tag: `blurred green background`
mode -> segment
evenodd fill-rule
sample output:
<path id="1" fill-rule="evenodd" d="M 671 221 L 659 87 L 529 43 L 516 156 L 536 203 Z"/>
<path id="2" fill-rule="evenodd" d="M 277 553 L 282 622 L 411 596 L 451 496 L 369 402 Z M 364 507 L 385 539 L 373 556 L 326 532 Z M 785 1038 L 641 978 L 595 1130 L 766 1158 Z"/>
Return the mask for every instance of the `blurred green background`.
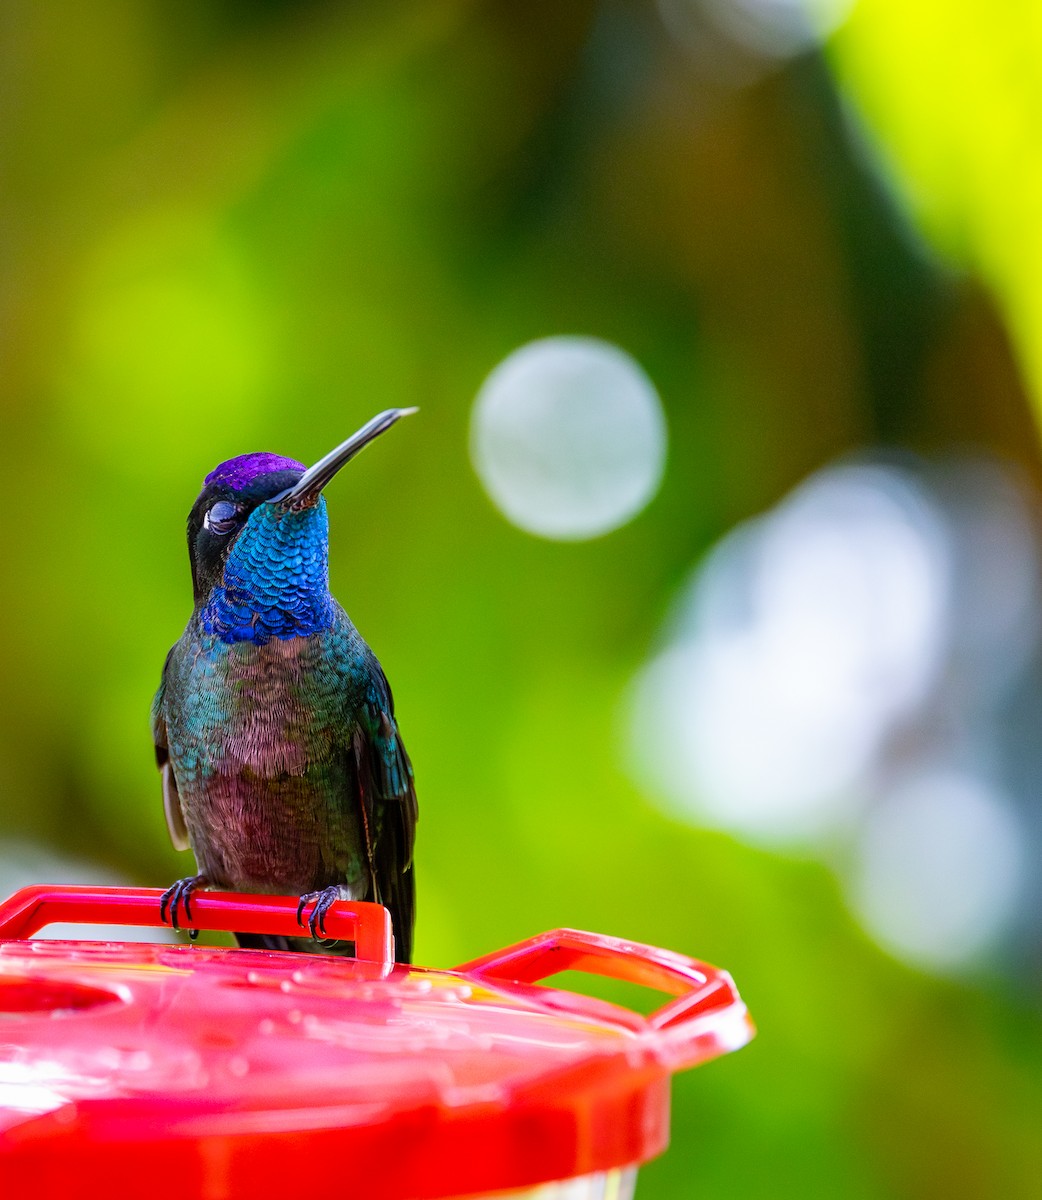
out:
<path id="1" fill-rule="evenodd" d="M 632 765 L 629 703 L 686 580 L 713 543 L 841 455 L 884 453 L 923 470 L 957 452 L 1001 463 L 1026 496 L 1041 475 L 1033 409 L 1042 396 L 1042 15 L 1038 6 L 863 0 L 854 10 L 726 0 L 332 3 L 9 0 L 0 7 L 0 290 L 5 484 L 0 822 L 10 887 L 23 871 L 166 884 L 192 868 L 167 844 L 147 716 L 164 655 L 191 611 L 184 519 L 207 470 L 236 453 L 267 448 L 311 463 L 382 407 L 422 408 L 329 489 L 332 588 L 383 661 L 419 782 L 418 962 L 449 966 L 549 927 L 571 925 L 649 942 L 713 961 L 732 970 L 761 1031 L 749 1049 L 675 1081 L 672 1150 L 640 1173 L 640 1198 L 1042 1196 L 1042 1072 L 1037 897 L 1023 887 L 1001 937 L 949 970 L 890 955 L 858 920 L 842 880 L 857 839 L 763 841 L 669 805 Z M 550 542 L 522 532 L 496 511 L 469 462 L 469 423 L 482 380 L 515 347 L 555 333 L 598 336 L 638 360 L 660 393 L 670 436 L 661 491 L 633 522 L 590 542 Z M 1007 758 L 1018 763 L 1039 738 L 1028 663 Z M 1026 878 L 1038 854 L 1038 806 L 1028 785 L 1020 808 Z"/>

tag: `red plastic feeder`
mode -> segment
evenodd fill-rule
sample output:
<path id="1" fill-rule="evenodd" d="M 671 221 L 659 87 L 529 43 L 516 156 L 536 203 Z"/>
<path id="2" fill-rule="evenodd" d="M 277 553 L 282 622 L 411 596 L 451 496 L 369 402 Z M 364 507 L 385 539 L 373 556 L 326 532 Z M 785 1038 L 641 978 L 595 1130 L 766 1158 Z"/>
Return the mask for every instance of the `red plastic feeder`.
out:
<path id="1" fill-rule="evenodd" d="M 670 1075 L 742 1046 L 753 1034 L 745 1007 L 727 973 L 668 951 L 573 930 L 556 930 L 449 971 L 394 965 L 387 912 L 378 905 L 338 903 L 327 916 L 328 936 L 355 941 L 357 959 L 165 945 L 26 940 L 41 927 L 56 921 L 159 926 L 159 890 L 33 887 L 0 904 L 0 1191 L 0 1196 L 147 1195 L 150 1200 L 351 1196 L 374 1200 L 431 1200 L 529 1189 L 542 1200 L 629 1196 L 637 1165 L 664 1150 L 668 1141 Z M 296 898 L 199 893 L 193 897 L 193 924 L 202 929 L 296 934 Z M 647 1017 L 606 1002 L 536 984 L 563 970 L 579 970 L 643 984 L 676 997 Z"/>

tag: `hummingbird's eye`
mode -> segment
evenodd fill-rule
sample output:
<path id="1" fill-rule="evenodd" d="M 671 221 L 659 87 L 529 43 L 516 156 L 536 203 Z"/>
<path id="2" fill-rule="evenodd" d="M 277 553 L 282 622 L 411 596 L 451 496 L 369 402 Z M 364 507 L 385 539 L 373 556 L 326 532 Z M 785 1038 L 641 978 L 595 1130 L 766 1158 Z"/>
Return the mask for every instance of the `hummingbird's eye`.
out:
<path id="1" fill-rule="evenodd" d="M 212 505 L 206 513 L 204 519 L 204 528 L 215 534 L 226 534 L 232 531 L 238 524 L 241 511 L 241 507 L 229 501 L 221 500 Z"/>

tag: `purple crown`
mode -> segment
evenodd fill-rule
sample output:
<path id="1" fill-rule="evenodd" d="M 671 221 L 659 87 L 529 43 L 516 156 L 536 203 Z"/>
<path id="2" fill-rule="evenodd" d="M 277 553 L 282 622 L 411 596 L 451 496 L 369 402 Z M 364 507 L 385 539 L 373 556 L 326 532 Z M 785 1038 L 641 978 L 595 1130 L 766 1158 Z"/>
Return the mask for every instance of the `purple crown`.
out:
<path id="1" fill-rule="evenodd" d="M 220 464 L 205 477 L 204 486 L 212 484 L 222 484 L 238 491 L 243 489 L 259 476 L 274 472 L 291 470 L 301 472 L 306 469 L 303 464 L 289 458 L 268 452 L 254 452 L 233 458 Z"/>

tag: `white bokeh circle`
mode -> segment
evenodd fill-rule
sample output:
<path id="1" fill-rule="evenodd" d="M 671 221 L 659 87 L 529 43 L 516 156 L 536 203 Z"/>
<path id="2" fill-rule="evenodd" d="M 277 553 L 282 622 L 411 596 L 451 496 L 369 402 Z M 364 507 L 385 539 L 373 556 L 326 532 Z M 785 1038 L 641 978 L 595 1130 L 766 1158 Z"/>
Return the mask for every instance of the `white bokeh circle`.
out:
<path id="1" fill-rule="evenodd" d="M 472 417 L 471 452 L 475 469 L 493 502 L 510 521 L 530 533 L 557 540 L 580 540 L 596 537 L 619 527 L 640 512 L 657 492 L 665 464 L 667 436 L 662 406 L 653 384 L 636 361 L 617 346 L 591 337 L 557 336 L 534 341 L 513 352 L 491 372 L 479 392 Z"/>
<path id="2" fill-rule="evenodd" d="M 950 769 L 923 773 L 899 784 L 871 811 L 859 841 L 856 868 L 850 886 L 852 904 L 869 932 L 896 956 L 914 964 L 936 969 L 956 967 L 980 955 L 1009 927 L 1015 913 L 1024 874 L 1023 830 L 1005 797 L 981 781 Z"/>

